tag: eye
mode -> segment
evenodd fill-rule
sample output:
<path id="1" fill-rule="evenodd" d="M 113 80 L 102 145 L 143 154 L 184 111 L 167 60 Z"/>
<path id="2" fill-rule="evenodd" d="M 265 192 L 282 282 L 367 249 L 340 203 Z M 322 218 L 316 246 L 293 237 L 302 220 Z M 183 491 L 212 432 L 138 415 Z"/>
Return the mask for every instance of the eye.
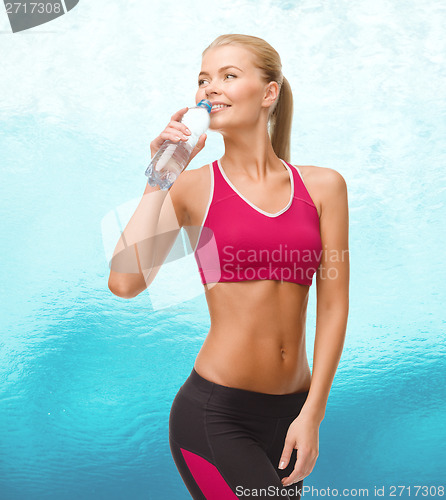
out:
<path id="1" fill-rule="evenodd" d="M 199 81 L 198 79 L 198 84 L 199 86 L 206 80 L 201 79 Z M 235 78 L 237 78 L 237 76 L 233 74 L 226 74 L 225 77 L 227 76 L 231 76 Z"/>

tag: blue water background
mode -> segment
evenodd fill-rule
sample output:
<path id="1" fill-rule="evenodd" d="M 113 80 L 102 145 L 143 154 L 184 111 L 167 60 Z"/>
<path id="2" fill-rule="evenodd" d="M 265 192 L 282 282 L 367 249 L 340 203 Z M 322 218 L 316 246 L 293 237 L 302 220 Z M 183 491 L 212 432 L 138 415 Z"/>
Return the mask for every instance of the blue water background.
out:
<path id="1" fill-rule="evenodd" d="M 134 203 L 144 192 L 150 141 L 162 130 L 176 110 L 193 104 L 202 50 L 219 34 L 233 32 L 261 36 L 281 53 L 284 74 L 290 82 L 295 96 L 291 163 L 334 168 L 345 177 L 349 189 L 351 280 L 350 313 L 345 347 L 320 430 L 320 454 L 315 468 L 304 484 L 319 489 L 367 488 L 372 498 L 376 487 L 386 486 L 384 498 L 390 498 L 391 485 L 405 487 L 399 497 L 415 497 L 415 485 L 437 487 L 446 483 L 445 293 L 446 199 L 445 4 L 439 1 L 376 2 L 262 1 L 177 2 L 101 2 L 82 2 L 68 14 L 28 32 L 11 34 L 5 16 L 0 11 L 0 154 L 2 185 L 0 204 L 2 226 L 0 372 L 0 499 L 10 500 L 190 499 L 173 461 L 168 444 L 168 416 L 173 397 L 190 372 L 210 325 L 204 293 L 187 298 L 183 283 L 168 272 L 167 305 L 151 299 L 150 289 L 130 301 L 113 296 L 107 288 L 108 271 L 105 217 L 127 202 Z M 223 155 L 222 137 L 210 131 L 205 150 L 197 156 L 190 168 L 199 167 Z M 307 321 L 307 350 L 311 366 L 315 324 L 315 290 L 312 286 Z M 189 279 L 198 280 L 198 270 L 188 266 Z"/>

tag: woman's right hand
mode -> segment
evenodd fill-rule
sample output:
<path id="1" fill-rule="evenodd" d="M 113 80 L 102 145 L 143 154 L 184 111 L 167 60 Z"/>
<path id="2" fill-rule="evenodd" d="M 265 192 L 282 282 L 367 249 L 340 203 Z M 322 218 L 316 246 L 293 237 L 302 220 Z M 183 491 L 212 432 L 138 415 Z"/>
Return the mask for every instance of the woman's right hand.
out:
<path id="1" fill-rule="evenodd" d="M 171 120 L 164 130 L 150 143 L 151 157 L 153 158 L 161 147 L 165 140 L 170 140 L 176 143 L 182 141 L 186 142 L 190 135 L 190 133 L 186 125 L 180 122 L 180 121 L 183 116 L 190 108 L 186 107 L 181 109 L 172 115 Z M 188 163 L 185 168 L 189 165 L 190 161 L 204 148 L 207 136 L 205 133 L 200 136 L 196 146 L 192 151 Z"/>

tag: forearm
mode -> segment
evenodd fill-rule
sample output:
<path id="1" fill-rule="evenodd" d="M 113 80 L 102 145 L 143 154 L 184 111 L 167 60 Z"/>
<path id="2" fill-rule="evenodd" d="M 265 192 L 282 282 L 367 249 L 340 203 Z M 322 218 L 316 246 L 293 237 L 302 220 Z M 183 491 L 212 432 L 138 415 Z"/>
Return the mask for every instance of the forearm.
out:
<path id="1" fill-rule="evenodd" d="M 348 310 L 348 304 L 343 302 L 335 305 L 320 312 L 318 311 L 317 317 L 313 360 L 312 379 L 307 399 L 300 413 L 306 415 L 321 422 L 324 417 L 329 394 L 341 356 L 344 344 L 347 324 Z"/>
<path id="2" fill-rule="evenodd" d="M 152 267 L 157 229 L 161 209 L 168 191 L 160 190 L 158 186 L 153 188 L 147 184 L 145 193 L 121 235 L 114 251 L 110 265 L 110 274 L 109 287 L 114 286 L 121 289 L 143 288 Z"/>

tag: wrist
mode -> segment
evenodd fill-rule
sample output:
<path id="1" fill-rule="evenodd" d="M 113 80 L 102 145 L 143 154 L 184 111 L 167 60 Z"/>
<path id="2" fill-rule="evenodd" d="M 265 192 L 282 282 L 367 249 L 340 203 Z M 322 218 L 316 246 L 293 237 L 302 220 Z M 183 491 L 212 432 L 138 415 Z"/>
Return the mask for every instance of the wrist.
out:
<path id="1" fill-rule="evenodd" d="M 323 409 L 316 407 L 308 405 L 306 407 L 305 403 L 299 414 L 299 418 L 300 417 L 303 419 L 309 419 L 309 420 L 318 422 L 320 424 L 323 420 L 325 416 L 325 409 Z"/>

